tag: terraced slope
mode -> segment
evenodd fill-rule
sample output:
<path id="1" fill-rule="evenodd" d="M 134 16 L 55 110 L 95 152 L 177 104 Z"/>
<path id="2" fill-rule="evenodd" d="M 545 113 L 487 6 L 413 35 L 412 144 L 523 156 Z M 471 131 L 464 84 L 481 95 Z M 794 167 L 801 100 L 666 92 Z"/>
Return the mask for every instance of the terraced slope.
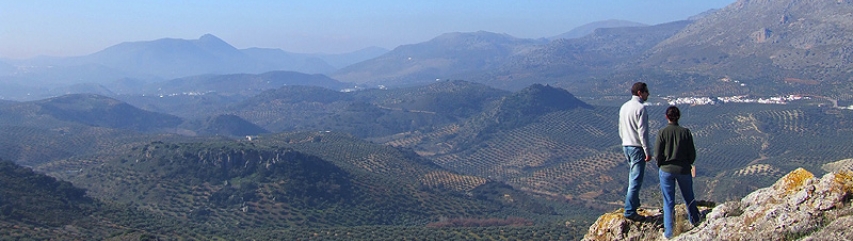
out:
<path id="1" fill-rule="evenodd" d="M 624 161 L 616 129 L 618 107 L 595 106 L 591 109 L 572 109 L 531 116 L 529 123 L 518 127 L 494 131 L 470 121 L 465 124 L 451 126 L 428 133 L 409 133 L 396 139 L 388 140 L 388 144 L 412 148 L 443 167 L 470 175 L 486 177 L 507 182 L 518 189 L 547 196 L 575 200 L 587 200 L 596 203 L 618 203 L 624 194 Z M 725 104 L 713 106 L 681 106 L 683 115 L 682 124 L 693 131 L 699 156 L 697 160 L 698 174 L 695 188 L 708 199 L 721 200 L 736 198 L 776 180 L 781 175 L 800 166 L 819 172 L 822 165 L 829 160 L 838 160 L 853 157 L 853 150 L 837 140 L 849 139 L 853 131 L 850 127 L 853 114 L 828 110 L 808 105 Z M 649 106 L 652 130 L 663 128 L 663 106 Z M 649 164 L 646 185 L 651 188 L 657 185 L 655 165 Z"/>
<path id="2" fill-rule="evenodd" d="M 252 141 L 221 141 L 186 143 L 153 142 L 133 149 L 122 156 L 110 157 L 100 165 L 83 168 L 76 173 L 62 174 L 77 185 L 89 189 L 90 194 L 100 199 L 138 207 L 152 213 L 214 228 L 233 228 L 240 229 L 263 228 L 346 227 L 366 225 L 423 225 L 443 217 L 496 217 L 519 216 L 537 220 L 561 218 L 548 204 L 509 187 L 481 177 L 460 174 L 448 171 L 410 152 L 362 141 L 345 134 L 330 132 L 310 132 L 262 136 Z"/>

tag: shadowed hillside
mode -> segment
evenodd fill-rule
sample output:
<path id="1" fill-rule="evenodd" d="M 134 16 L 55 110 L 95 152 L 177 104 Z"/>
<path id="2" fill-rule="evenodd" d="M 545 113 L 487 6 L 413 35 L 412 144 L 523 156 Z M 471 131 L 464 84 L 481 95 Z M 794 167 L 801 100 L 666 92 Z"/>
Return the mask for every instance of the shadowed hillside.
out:
<path id="1" fill-rule="evenodd" d="M 9 161 L 0 161 L 0 235 L 3 239 L 18 240 L 36 239 L 40 240 L 55 239 L 71 240 L 94 239 L 109 237 L 120 239 L 151 236 L 150 231 L 158 232 L 169 226 L 182 225 L 167 219 L 158 219 L 143 212 L 137 212 L 122 206 L 109 205 L 85 195 L 86 190 L 75 187 L 67 181 L 60 181 L 17 165 Z M 180 236 L 189 236 L 193 232 L 186 232 Z"/>
<path id="2" fill-rule="evenodd" d="M 62 121 L 68 121 L 93 126 L 142 131 L 148 131 L 166 128 L 174 128 L 183 121 L 180 118 L 169 115 L 141 110 L 128 104 L 108 97 L 93 95 L 77 94 L 79 95 L 69 95 L 32 102 L 39 107 L 38 114 L 46 115 Z"/>
<path id="3" fill-rule="evenodd" d="M 62 96 L 38 101 L 5 103 L 0 108 L 0 132 L 5 137 L 0 140 L 0 158 L 10 160 L 23 165 L 37 166 L 48 162 L 71 157 L 99 153 L 106 153 L 119 149 L 124 145 L 140 141 L 147 142 L 152 138 L 167 139 L 177 138 L 173 133 L 181 130 L 176 127 L 182 123 L 181 119 L 171 115 L 141 110 L 126 103 L 103 96 L 79 94 Z"/>
<path id="4" fill-rule="evenodd" d="M 290 227 L 320 227 L 378 225 L 422 225 L 439 220 L 439 217 L 503 217 L 514 214 L 529 218 L 544 216 L 557 219 L 552 207 L 508 186 L 496 184 L 484 178 L 462 175 L 447 171 L 416 155 L 385 146 L 364 142 L 347 135 L 332 133 L 293 133 L 259 137 L 251 142 L 239 141 L 184 143 L 169 143 L 155 142 L 134 148 L 126 154 L 111 158 L 102 165 L 85 167 L 78 173 L 57 173 L 90 190 L 91 195 L 98 198 L 136 206 L 158 214 L 212 226 L 233 228 Z"/>

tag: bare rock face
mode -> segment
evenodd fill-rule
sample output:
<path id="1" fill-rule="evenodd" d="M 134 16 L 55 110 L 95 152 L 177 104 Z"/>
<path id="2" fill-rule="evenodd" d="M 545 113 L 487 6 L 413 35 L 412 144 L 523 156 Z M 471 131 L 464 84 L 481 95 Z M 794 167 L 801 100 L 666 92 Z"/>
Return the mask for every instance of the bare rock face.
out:
<path id="1" fill-rule="evenodd" d="M 686 224 L 683 206 L 676 207 L 677 213 L 677 226 L 686 232 L 676 235 L 672 240 L 849 240 L 853 240 L 853 207 L 850 202 L 853 197 L 853 172 L 845 170 L 830 173 L 818 178 L 801 167 L 783 177 L 770 187 L 757 190 L 738 201 L 727 202 L 712 209 L 698 227 L 688 230 L 690 225 Z M 584 240 L 662 240 L 662 214 L 649 214 L 650 218 L 642 222 L 634 222 L 623 218 L 620 211 L 602 215 L 591 227 Z"/>

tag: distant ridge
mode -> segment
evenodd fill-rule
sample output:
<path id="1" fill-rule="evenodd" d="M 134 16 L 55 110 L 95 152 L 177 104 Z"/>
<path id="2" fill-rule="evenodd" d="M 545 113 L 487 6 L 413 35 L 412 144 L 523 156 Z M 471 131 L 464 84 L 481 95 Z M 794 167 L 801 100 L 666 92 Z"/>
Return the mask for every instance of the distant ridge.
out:
<path id="1" fill-rule="evenodd" d="M 152 75 L 168 79 L 203 74 L 256 73 L 268 70 L 275 70 L 273 66 L 246 54 L 217 37 L 210 34 L 206 34 L 195 40 L 190 40 L 166 38 L 151 41 L 129 42 L 121 43 L 84 57 L 84 61 L 98 64 L 138 75 Z"/>
<path id="2" fill-rule="evenodd" d="M 205 93 L 214 92 L 226 95 L 239 95 L 249 97 L 265 91 L 279 88 L 283 86 L 294 85 L 316 86 L 333 90 L 340 90 L 354 87 L 352 84 L 344 83 L 320 74 L 308 74 L 290 71 L 273 71 L 259 74 L 238 74 L 216 75 L 202 75 L 173 79 L 168 81 L 150 84 L 141 94 L 160 94 L 164 95 L 188 93 L 192 92 L 199 93 Z"/>
<path id="3" fill-rule="evenodd" d="M 89 84 L 100 84 L 108 87 L 114 81 L 125 79 L 132 79 L 147 83 L 186 77 L 204 75 L 259 74 L 278 71 L 287 71 L 311 74 L 325 74 L 330 73 L 344 66 L 370 59 L 388 51 L 377 47 L 371 47 L 348 53 L 334 54 L 292 53 L 278 49 L 260 48 L 238 49 L 212 34 L 206 34 L 196 39 L 187 39 L 165 38 L 148 41 L 123 42 L 88 55 L 71 57 L 41 57 L 19 60 L 4 59 L 0 64 L 0 98 L 19 100 L 34 100 L 62 94 L 79 93 L 93 93 L 97 88 L 67 87 L 70 85 Z M 119 93 L 129 93 L 124 89 L 112 91 Z M 127 86 L 114 86 L 121 88 Z M 94 92 L 101 94 L 106 92 Z"/>
<path id="4" fill-rule="evenodd" d="M 420 84 L 446 79 L 461 79 L 472 74 L 477 74 L 499 66 L 510 57 L 523 53 L 527 48 L 537 44 L 542 44 L 545 40 L 519 39 L 506 34 L 480 31 L 476 32 L 457 32 L 444 34 L 422 43 L 400 46 L 389 52 L 373 59 L 348 66 L 330 75 L 334 78 L 344 81 L 362 84 L 385 84 L 402 86 Z"/>
<path id="5" fill-rule="evenodd" d="M 592 91 L 601 93 L 600 86 L 620 86 L 626 83 L 603 83 L 599 80 L 590 80 L 596 78 L 601 78 L 625 71 L 629 71 L 632 75 L 637 75 L 636 66 L 624 64 L 639 58 L 662 41 L 677 33 L 692 22 L 686 20 L 641 27 L 600 28 L 583 37 L 571 39 L 558 39 L 532 49 L 524 55 L 513 58 L 486 78 L 479 80 L 487 84 L 512 89 L 524 87 L 533 83 L 546 83 L 565 88 L 573 92 L 586 94 Z"/>
<path id="6" fill-rule="evenodd" d="M 41 108 L 40 112 L 51 116 L 60 120 L 70 121 L 88 125 L 142 131 L 146 131 L 157 130 L 163 128 L 173 128 L 180 124 L 182 120 L 175 116 L 142 110 L 121 101 L 107 97 L 91 94 L 73 94 L 32 102 Z"/>
<path id="7" fill-rule="evenodd" d="M 633 27 L 640 27 L 649 26 L 646 24 L 631 21 L 614 19 L 609 19 L 611 20 L 598 21 L 590 23 L 577 27 L 573 29 L 568 32 L 555 36 L 547 38 L 550 40 L 561 39 L 568 39 L 579 38 L 587 35 L 593 33 L 594 30 L 601 28 Z"/>
<path id="8" fill-rule="evenodd" d="M 151 41 L 129 42 L 121 43 L 84 57 L 83 60 L 127 72 L 142 75 L 152 75 L 167 79 L 184 77 L 194 75 L 209 74 L 259 73 L 279 70 L 294 71 L 308 73 L 329 73 L 341 67 L 347 65 L 374 57 L 388 51 L 380 48 L 368 48 L 350 53 L 340 54 L 307 54 L 286 52 L 280 49 L 257 48 L 237 49 L 221 39 L 211 34 L 206 34 L 195 40 L 190 40 L 166 38 Z M 332 61 L 337 67 L 330 65 L 327 60 Z"/>

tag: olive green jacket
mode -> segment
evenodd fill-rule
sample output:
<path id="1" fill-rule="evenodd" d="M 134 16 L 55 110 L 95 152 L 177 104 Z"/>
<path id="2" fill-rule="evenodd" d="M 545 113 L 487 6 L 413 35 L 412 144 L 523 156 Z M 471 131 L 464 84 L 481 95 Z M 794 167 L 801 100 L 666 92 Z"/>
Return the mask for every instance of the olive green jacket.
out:
<path id="1" fill-rule="evenodd" d="M 669 123 L 666 127 L 660 130 L 657 137 L 656 144 L 654 145 L 657 164 L 660 169 L 666 172 L 676 174 L 691 174 L 691 166 L 694 162 L 696 158 L 696 152 L 692 135 L 689 129 L 682 127 L 677 124 Z"/>

